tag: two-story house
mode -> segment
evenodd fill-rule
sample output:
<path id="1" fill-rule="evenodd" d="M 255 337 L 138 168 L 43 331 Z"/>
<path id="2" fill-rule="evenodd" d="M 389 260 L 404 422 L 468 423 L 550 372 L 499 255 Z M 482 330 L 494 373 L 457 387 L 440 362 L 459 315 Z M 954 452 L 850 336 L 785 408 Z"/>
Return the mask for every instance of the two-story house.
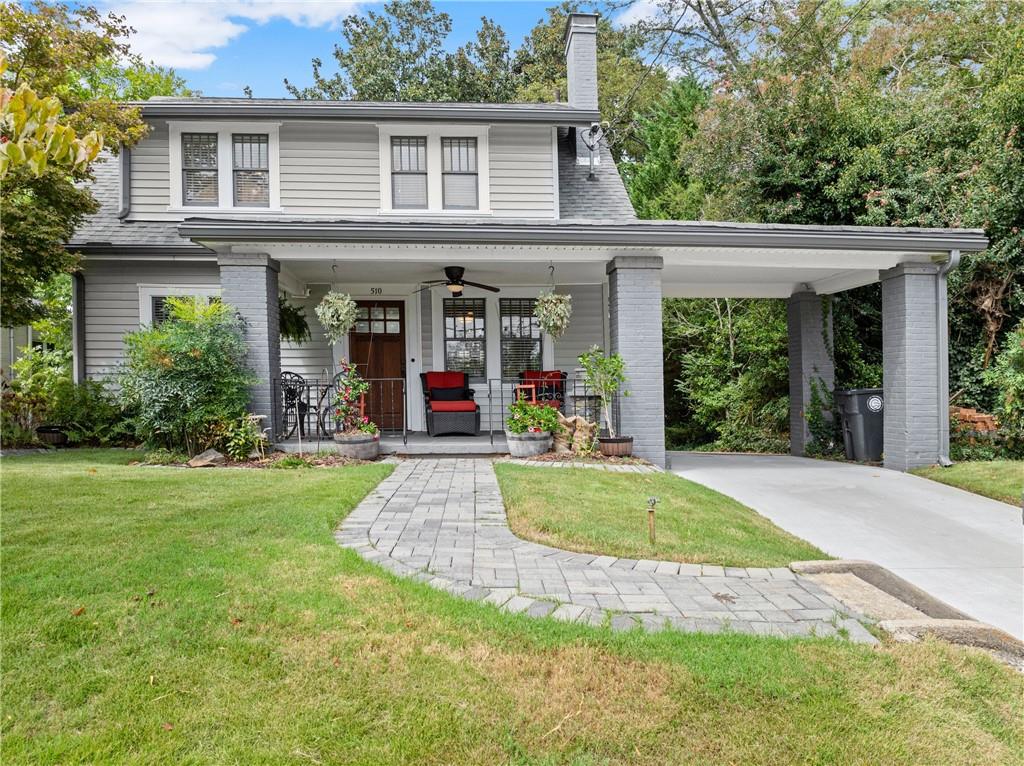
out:
<path id="1" fill-rule="evenodd" d="M 206 98 L 156 98 L 138 105 L 152 130 L 138 145 L 96 169 L 95 192 L 104 208 L 79 231 L 70 246 L 85 256 L 75 283 L 75 372 L 78 379 L 111 377 L 121 364 L 124 333 L 160 319 L 165 297 L 176 295 L 217 296 L 235 306 L 246 321 L 251 365 L 261 381 L 252 394 L 252 410 L 267 416 L 277 437 L 288 427 L 282 379 L 329 380 L 340 357 L 350 357 L 370 377 L 393 382 L 378 394 L 384 427 L 422 432 L 427 426 L 419 373 L 456 369 L 468 373 L 481 409 L 481 429 L 499 429 L 512 382 L 525 371 L 563 371 L 572 380 L 579 354 L 594 344 L 621 354 L 627 364 L 629 396 L 620 401 L 621 432 L 635 437 L 635 453 L 664 465 L 661 297 L 665 296 L 789 298 L 793 452 L 801 453 L 808 438 L 805 413 L 813 377 L 831 387 L 832 365 L 821 296 L 882 280 L 885 311 L 886 463 L 901 468 L 937 461 L 948 444 L 944 275 L 963 252 L 983 249 L 987 241 L 979 231 L 822 227 L 637 220 L 611 156 L 598 137 L 596 15 L 572 14 L 565 35 L 569 102 L 536 104 L 378 103 Z M 331 288 L 356 298 L 361 314 L 351 334 L 333 347 L 326 342 L 312 309 Z M 573 297 L 570 329 L 556 341 L 543 335 L 532 318 L 534 299 L 551 285 Z M 302 344 L 282 343 L 277 332 L 280 299 L 305 309 L 314 337 Z"/>

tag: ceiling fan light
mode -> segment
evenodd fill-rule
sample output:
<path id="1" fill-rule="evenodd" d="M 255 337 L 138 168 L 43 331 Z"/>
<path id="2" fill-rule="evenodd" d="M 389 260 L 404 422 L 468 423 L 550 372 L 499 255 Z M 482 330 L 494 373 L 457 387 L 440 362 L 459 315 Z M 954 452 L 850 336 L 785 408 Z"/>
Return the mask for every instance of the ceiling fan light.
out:
<path id="1" fill-rule="evenodd" d="M 463 290 L 463 286 L 460 284 L 452 283 L 448 283 L 446 286 L 449 291 L 454 295 L 460 295 Z"/>

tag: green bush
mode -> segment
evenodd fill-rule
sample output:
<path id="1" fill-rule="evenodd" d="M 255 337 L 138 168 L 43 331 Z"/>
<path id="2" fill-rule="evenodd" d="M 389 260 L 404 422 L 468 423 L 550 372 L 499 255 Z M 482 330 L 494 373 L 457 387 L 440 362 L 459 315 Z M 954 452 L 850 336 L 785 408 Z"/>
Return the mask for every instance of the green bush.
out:
<path id="1" fill-rule="evenodd" d="M 192 298 L 169 298 L 168 303 L 169 318 L 158 326 L 144 328 L 125 336 L 125 366 L 120 378 L 123 401 L 138 413 L 135 418 L 136 435 L 148 445 L 181 450 L 193 454 L 219 444 L 229 423 L 239 420 L 245 413 L 248 402 L 248 389 L 256 380 L 246 365 L 246 347 L 241 320 L 230 305 L 219 302 L 208 303 Z"/>
<path id="2" fill-rule="evenodd" d="M 77 385 L 68 379 L 62 379 L 55 382 L 47 402 L 45 416 L 47 424 L 60 426 L 68 436 L 69 443 L 73 445 L 95 445 L 99 446 L 122 445 L 133 442 L 134 428 L 129 414 L 122 409 L 118 401 L 98 381 L 86 381 Z"/>
<path id="3" fill-rule="evenodd" d="M 994 364 L 984 375 L 985 382 L 997 390 L 997 404 L 994 412 L 999 422 L 1000 428 L 999 437 L 1005 457 L 1024 457 L 1024 321 L 1007 334 L 1003 351 L 998 356 Z"/>
<path id="4" fill-rule="evenodd" d="M 162 448 L 157 448 L 146 453 L 144 457 L 143 462 L 148 465 L 179 465 L 187 462 L 189 457 L 182 453 Z"/>
<path id="5" fill-rule="evenodd" d="M 309 468 L 313 467 L 313 463 L 309 459 L 297 454 L 290 454 L 272 463 L 270 467 L 274 469 L 284 469 L 282 470 Z"/>
<path id="6" fill-rule="evenodd" d="M 238 461 L 245 461 L 255 452 L 261 459 L 264 455 L 267 439 L 261 427 L 261 418 L 256 415 L 248 414 L 227 425 L 225 429 L 222 444 L 224 452 L 232 459 Z"/>

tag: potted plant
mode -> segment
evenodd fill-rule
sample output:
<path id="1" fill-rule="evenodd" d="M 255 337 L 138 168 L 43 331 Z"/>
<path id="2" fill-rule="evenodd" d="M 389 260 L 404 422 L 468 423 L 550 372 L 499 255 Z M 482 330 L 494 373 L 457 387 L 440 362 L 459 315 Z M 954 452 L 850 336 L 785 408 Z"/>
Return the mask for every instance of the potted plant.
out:
<path id="1" fill-rule="evenodd" d="M 510 405 L 508 418 L 506 420 L 506 437 L 510 454 L 514 457 L 530 457 L 549 452 L 552 446 L 552 434 L 560 429 L 557 410 L 553 407 L 543 404 L 531 402 L 524 399 L 519 399 Z"/>
<path id="2" fill-rule="evenodd" d="M 357 308 L 355 301 L 348 294 L 330 291 L 324 297 L 315 307 L 314 312 L 324 330 L 328 340 L 333 345 L 346 336 L 354 325 L 356 320 Z"/>
<path id="3" fill-rule="evenodd" d="M 336 377 L 336 389 L 333 418 L 335 423 L 334 440 L 337 444 L 338 454 L 355 459 L 370 460 L 378 458 L 380 447 L 380 435 L 378 427 L 363 414 L 364 398 L 370 386 L 359 374 L 356 367 L 343 358 L 339 363 L 340 371 Z"/>
<path id="4" fill-rule="evenodd" d="M 617 435 L 613 418 L 613 402 L 616 395 L 626 381 L 625 364 L 620 355 L 614 354 L 606 356 L 599 347 L 595 346 L 577 358 L 584 372 L 584 382 L 588 389 L 599 399 L 608 427 L 608 436 L 599 436 L 598 440 L 600 452 L 606 456 L 632 456 L 633 437 Z M 623 395 L 629 395 L 627 390 Z"/>
<path id="5" fill-rule="evenodd" d="M 539 294 L 534 306 L 534 315 L 537 319 L 542 331 L 547 334 L 553 339 L 557 340 L 564 334 L 568 327 L 572 312 L 571 295 L 555 293 L 553 290 Z"/>

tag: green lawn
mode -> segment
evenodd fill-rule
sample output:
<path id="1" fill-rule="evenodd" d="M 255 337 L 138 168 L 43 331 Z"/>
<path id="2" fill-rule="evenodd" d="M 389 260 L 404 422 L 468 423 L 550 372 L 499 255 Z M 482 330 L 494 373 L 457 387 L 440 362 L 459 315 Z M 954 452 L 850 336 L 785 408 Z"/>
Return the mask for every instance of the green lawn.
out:
<path id="1" fill-rule="evenodd" d="M 719 763 L 918 764 L 1019 763 L 1024 741 L 1020 728 L 1024 680 L 984 657 L 934 643 L 873 649 L 820 639 L 798 641 L 735 635 L 628 634 L 509 615 L 386 574 L 334 543 L 331 533 L 340 518 L 390 469 L 385 465 L 296 471 L 187 470 L 125 466 L 126 453 L 84 452 L 0 460 L 3 500 L 2 740 L 3 764 L 616 764 Z"/>
<path id="2" fill-rule="evenodd" d="M 992 461 L 967 461 L 958 463 L 948 468 L 930 467 L 915 469 L 912 473 L 946 484 L 1017 506 L 1021 504 L 1024 487 L 1024 460 L 994 460 Z"/>
<path id="3" fill-rule="evenodd" d="M 769 520 L 728 497 L 703 486 L 669 474 L 627 474 L 578 469 L 555 472 L 551 469 L 499 464 L 496 468 L 512 529 L 521 537 L 582 552 L 638 559 L 663 559 L 683 562 L 762 567 L 781 567 L 794 561 L 830 558 L 816 547 L 778 528 Z M 650 546 L 647 525 L 647 499 L 656 496 L 656 545 Z"/>

